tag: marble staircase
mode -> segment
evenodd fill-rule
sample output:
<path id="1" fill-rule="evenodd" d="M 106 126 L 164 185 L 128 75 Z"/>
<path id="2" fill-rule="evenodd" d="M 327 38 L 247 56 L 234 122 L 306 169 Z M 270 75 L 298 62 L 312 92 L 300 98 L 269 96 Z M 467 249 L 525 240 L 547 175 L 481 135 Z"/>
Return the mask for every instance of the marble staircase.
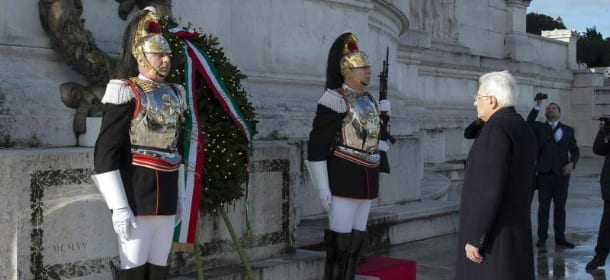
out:
<path id="1" fill-rule="evenodd" d="M 371 211 L 369 219 L 368 240 L 365 254 L 372 254 L 383 251 L 392 246 L 452 233 L 457 232 L 459 203 L 459 195 L 463 173 L 463 163 L 459 162 L 438 164 L 426 164 L 421 186 L 421 199 L 417 201 L 374 207 Z M 324 230 L 327 226 L 327 215 L 320 215 L 301 220 L 295 232 L 296 250 L 284 255 L 251 263 L 255 279 L 321 279 L 324 267 L 323 234 Z M 205 279 L 224 280 L 236 280 L 246 279 L 245 271 L 241 265 L 233 266 L 204 271 Z M 186 280 L 197 279 L 195 274 L 171 278 L 175 280 Z"/>

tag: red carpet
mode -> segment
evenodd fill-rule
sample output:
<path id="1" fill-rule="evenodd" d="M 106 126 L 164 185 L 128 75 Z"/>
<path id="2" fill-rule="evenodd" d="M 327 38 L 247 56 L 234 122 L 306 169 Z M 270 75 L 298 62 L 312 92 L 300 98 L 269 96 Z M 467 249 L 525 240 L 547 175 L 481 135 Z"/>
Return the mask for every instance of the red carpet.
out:
<path id="1" fill-rule="evenodd" d="M 369 256 L 366 262 L 358 265 L 355 273 L 360 276 L 368 276 L 368 279 L 391 280 L 416 280 L 416 261 L 377 256 Z"/>

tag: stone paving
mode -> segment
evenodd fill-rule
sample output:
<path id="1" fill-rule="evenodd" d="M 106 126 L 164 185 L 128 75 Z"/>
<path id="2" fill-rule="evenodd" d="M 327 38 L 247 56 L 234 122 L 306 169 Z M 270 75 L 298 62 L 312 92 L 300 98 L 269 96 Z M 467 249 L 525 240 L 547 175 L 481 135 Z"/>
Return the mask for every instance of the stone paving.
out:
<path id="1" fill-rule="evenodd" d="M 550 230 L 546 248 L 542 249 L 535 248 L 535 255 L 537 279 L 569 279 L 580 280 L 587 279 L 602 280 L 609 279 L 610 271 L 600 270 L 588 272 L 584 269 L 585 265 L 593 257 L 599 222 L 602 210 L 602 202 L 598 180 L 603 160 L 598 157 L 581 159 L 571 179 L 567 207 L 566 235 L 568 240 L 576 244 L 576 248 L 572 249 L 555 248 L 552 233 L 552 220 L 549 225 Z M 456 234 L 452 234 L 420 241 L 413 242 L 393 247 L 386 251 L 378 252 L 393 257 L 411 259 L 417 261 L 417 280 L 436 280 L 453 279 L 456 250 Z M 537 239 L 535 234 L 537 226 L 537 193 L 532 204 L 533 237 L 534 243 Z"/>

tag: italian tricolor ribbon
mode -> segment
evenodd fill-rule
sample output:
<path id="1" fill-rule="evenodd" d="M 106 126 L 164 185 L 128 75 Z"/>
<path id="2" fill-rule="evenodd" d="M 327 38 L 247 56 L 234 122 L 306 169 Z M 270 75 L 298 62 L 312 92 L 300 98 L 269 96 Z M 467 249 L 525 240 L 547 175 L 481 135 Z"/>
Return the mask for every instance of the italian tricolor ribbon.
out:
<path id="1" fill-rule="evenodd" d="M 194 91 L 196 78 L 201 76 L 206 84 L 225 111 L 233 121 L 243 132 L 250 144 L 253 134 L 241 112 L 229 94 L 226 86 L 220 78 L 216 69 L 205 52 L 198 49 L 189 39 L 199 37 L 199 33 L 183 28 L 174 28 L 170 30 L 183 41 L 185 68 L 185 82 L 186 100 L 189 112 L 185 123 L 185 127 L 187 131 L 184 144 L 184 158 L 186 169 L 184 173 L 185 179 L 185 186 L 181 186 L 186 196 L 184 203 L 190 213 L 182 213 L 182 221 L 176 226 L 174 234 L 174 242 L 183 243 L 194 243 L 195 232 L 197 223 L 199 203 L 201 196 L 201 186 L 203 178 L 204 150 L 204 140 L 202 135 L 196 96 Z"/>

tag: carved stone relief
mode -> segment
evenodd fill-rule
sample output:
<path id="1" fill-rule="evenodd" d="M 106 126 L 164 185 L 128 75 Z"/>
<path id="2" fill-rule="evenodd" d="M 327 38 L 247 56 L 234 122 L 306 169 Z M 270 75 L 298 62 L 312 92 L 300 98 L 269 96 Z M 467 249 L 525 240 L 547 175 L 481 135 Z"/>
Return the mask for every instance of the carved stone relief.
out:
<path id="1" fill-rule="evenodd" d="M 117 77 L 117 61 L 106 54 L 96 46 L 93 34 L 84 27 L 85 20 L 81 18 L 83 7 L 81 0 L 39 0 L 39 14 L 42 27 L 48 34 L 53 48 L 65 59 L 66 63 L 83 76 L 90 84 L 84 85 L 73 82 L 65 82 L 60 87 L 61 100 L 67 107 L 76 109 L 73 125 L 73 130 L 76 137 L 86 131 L 85 120 L 86 116 L 101 116 L 101 106 L 100 101 L 104 93 L 105 86 L 110 79 Z M 126 20 L 129 13 L 137 6 L 140 10 L 147 6 L 154 6 L 157 10 L 158 14 L 171 16 L 171 0 L 114 0 L 119 3 L 118 14 L 121 19 Z"/>
<path id="2" fill-rule="evenodd" d="M 456 28 L 455 7 L 455 0 L 415 0 L 410 1 L 411 17 L 411 28 L 419 30 L 431 34 L 434 38 L 449 41 L 453 41 Z"/>

